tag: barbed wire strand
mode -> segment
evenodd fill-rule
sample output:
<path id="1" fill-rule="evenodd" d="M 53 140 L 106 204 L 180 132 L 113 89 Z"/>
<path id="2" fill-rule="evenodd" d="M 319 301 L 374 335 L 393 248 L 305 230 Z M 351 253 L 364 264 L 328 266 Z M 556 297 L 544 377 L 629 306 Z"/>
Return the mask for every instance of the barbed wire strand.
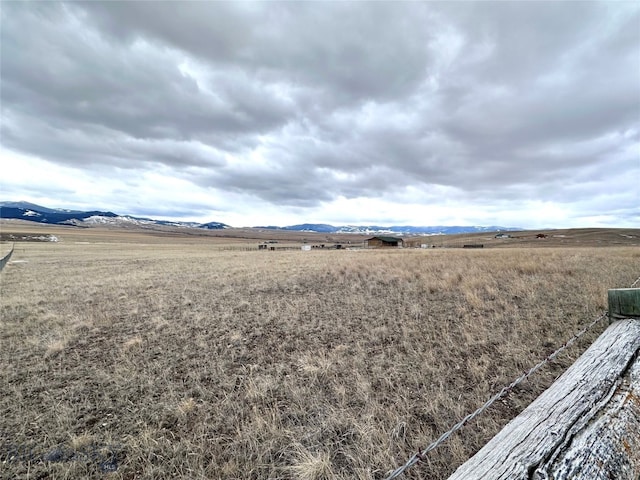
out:
<path id="1" fill-rule="evenodd" d="M 456 424 L 449 430 L 441 435 L 439 438 L 424 449 L 418 452 L 403 465 L 392 472 L 385 480 L 391 480 L 397 478 L 401 475 L 409 468 L 422 460 L 427 453 L 436 448 L 453 434 L 490 407 L 514 388 L 557 357 L 567 349 L 600 321 L 608 317 L 608 312 L 606 311 L 590 323 L 572 337 L 559 348 L 533 367 L 529 369 L 507 386 L 506 386 L 475 411 L 469 414 Z"/>

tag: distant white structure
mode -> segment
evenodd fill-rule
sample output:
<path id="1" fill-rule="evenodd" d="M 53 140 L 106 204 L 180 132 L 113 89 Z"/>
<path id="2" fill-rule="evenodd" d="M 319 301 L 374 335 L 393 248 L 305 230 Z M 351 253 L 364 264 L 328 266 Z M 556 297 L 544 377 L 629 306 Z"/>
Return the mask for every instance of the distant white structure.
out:
<path id="1" fill-rule="evenodd" d="M 311 249 L 311 245 L 303 245 L 301 248 L 302 251 L 310 251 Z"/>

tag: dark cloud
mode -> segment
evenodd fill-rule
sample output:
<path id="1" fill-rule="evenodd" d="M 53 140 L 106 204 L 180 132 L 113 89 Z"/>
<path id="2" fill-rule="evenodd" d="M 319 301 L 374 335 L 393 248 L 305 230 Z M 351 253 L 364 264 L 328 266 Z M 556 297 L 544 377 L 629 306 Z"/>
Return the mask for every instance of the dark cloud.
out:
<path id="1" fill-rule="evenodd" d="M 174 2 L 150 3 L 137 2 L 133 5 L 122 3 L 89 2 L 81 4 L 106 34 L 130 44 L 141 38 L 149 38 L 189 53 L 223 68 L 240 68 L 254 76 L 276 83 L 282 82 L 330 91 L 342 99 L 396 97 L 421 82 L 429 59 L 425 52 L 431 33 L 424 25 L 430 17 L 427 7 L 412 8 L 408 5 L 375 3 L 366 6 L 344 2 L 338 3 L 274 2 L 270 4 L 250 3 L 201 2 L 187 7 Z"/>
<path id="2" fill-rule="evenodd" d="M 343 198 L 388 197 L 403 191 L 430 192 L 443 189 L 463 201 L 526 202 L 543 198 L 570 205 L 578 198 L 587 203 L 590 189 L 606 185 L 613 164 L 625 171 L 627 179 L 640 176 L 638 145 L 640 130 L 640 7 L 630 2 L 372 2 L 153 2 L 6 2 L 2 8 L 1 53 L 2 144 L 4 148 L 89 172 L 160 170 L 206 191 L 224 192 L 279 206 L 314 208 Z M 619 210 L 611 197 L 584 209 L 614 211 L 625 219 L 637 214 L 638 196 L 630 193 Z"/>

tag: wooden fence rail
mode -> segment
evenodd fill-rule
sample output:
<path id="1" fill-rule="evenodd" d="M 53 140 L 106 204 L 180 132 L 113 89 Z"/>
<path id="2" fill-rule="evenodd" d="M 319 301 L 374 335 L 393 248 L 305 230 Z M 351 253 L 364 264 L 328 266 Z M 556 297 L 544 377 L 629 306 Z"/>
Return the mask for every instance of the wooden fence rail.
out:
<path id="1" fill-rule="evenodd" d="M 12 246 L 11 250 L 1 259 L 0 260 L 0 271 L 2 271 L 2 270 L 8 262 L 12 255 L 14 250 L 14 246 Z"/>
<path id="2" fill-rule="evenodd" d="M 640 476 L 640 353 L 640 318 L 626 318 L 614 322 L 594 343 L 557 381 L 451 476 L 448 480 L 495 480 L 502 479 L 543 480 L 609 480 L 638 480 Z M 609 295 L 611 319 L 624 316 L 616 305 L 611 303 L 612 298 L 629 311 L 636 311 L 630 298 L 639 298 L 640 289 L 620 289 L 626 291 Z"/>

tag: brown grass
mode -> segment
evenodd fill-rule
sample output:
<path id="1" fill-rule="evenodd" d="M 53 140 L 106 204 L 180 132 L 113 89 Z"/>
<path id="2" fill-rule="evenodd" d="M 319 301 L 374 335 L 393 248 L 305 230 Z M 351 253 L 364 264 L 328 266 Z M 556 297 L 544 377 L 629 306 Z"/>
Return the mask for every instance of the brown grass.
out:
<path id="1" fill-rule="evenodd" d="M 148 242 L 78 244 L 67 240 L 56 244 L 34 243 L 17 245 L 12 261 L 1 274 L 0 423 L 0 476 L 11 478 L 80 478 L 108 476 L 114 478 L 219 478 L 380 479 L 525 370 L 538 362 L 606 308 L 606 289 L 627 286 L 640 274 L 640 251 L 637 247 L 458 250 L 237 252 L 212 249 L 208 244 Z M 548 386 L 606 327 L 601 323 L 582 341 L 428 456 L 425 462 L 410 470 L 405 478 L 444 479 Z"/>

